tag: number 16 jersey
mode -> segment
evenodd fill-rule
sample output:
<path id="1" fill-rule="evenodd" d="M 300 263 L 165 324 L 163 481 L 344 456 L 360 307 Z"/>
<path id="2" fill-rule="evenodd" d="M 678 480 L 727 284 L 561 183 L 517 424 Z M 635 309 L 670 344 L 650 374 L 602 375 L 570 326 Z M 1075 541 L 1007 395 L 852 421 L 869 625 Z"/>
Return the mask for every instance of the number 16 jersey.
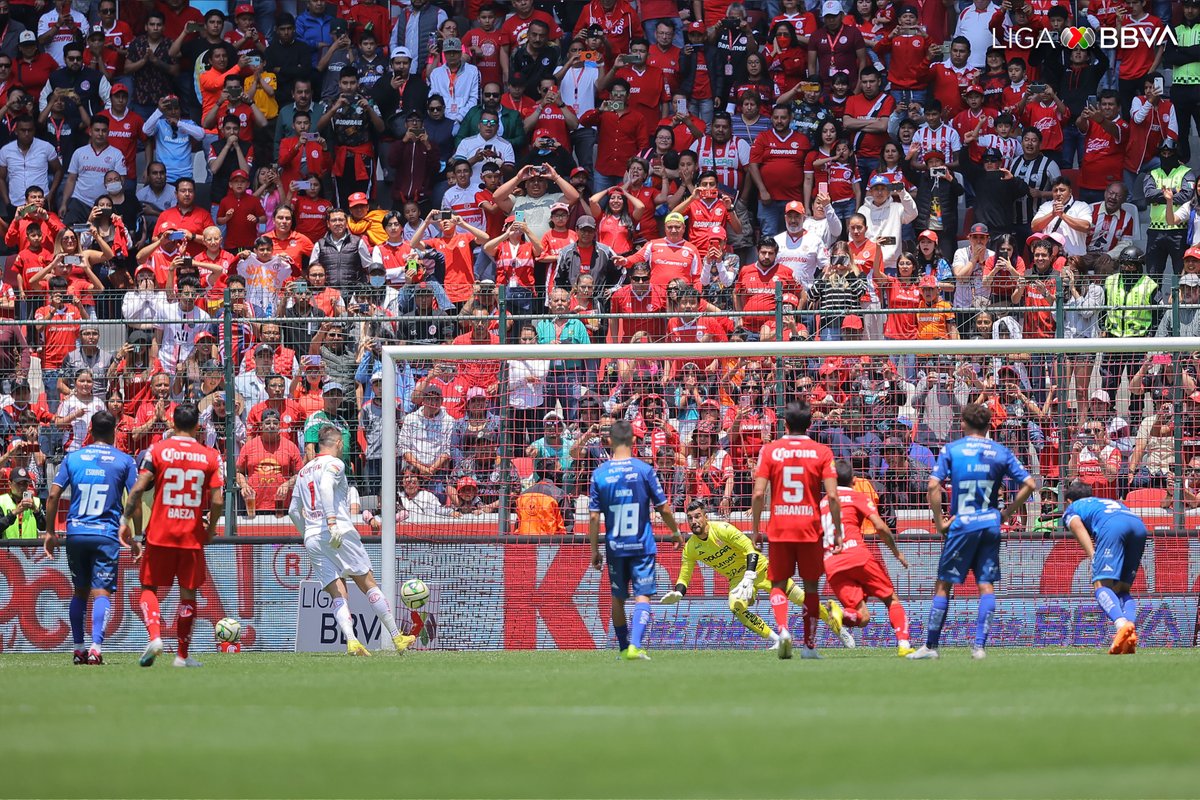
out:
<path id="1" fill-rule="evenodd" d="M 999 493 L 1007 477 L 1017 484 L 1023 483 L 1030 475 L 1008 448 L 992 440 L 977 436 L 966 436 L 943 447 L 931 475 L 936 480 L 949 483 L 951 503 L 948 511 L 952 518 L 949 531 L 950 535 L 992 528 L 999 529 L 1001 525 L 1001 511 Z"/>
<path id="2" fill-rule="evenodd" d="M 202 549 L 206 536 L 206 523 L 204 517 L 210 506 L 211 490 L 224 486 L 219 453 L 189 437 L 174 436 L 156 443 L 147 450 L 142 460 L 141 471 L 151 471 L 155 476 L 154 498 L 149 522 L 145 528 L 147 542 L 152 545 L 190 549 Z"/>
<path id="3" fill-rule="evenodd" d="M 824 478 L 836 478 L 831 449 L 803 435 L 789 435 L 762 446 L 754 478 L 765 478 L 770 480 L 770 516 L 766 529 L 768 540 L 772 542 L 819 542 L 823 532 L 819 507 L 823 496 Z"/>

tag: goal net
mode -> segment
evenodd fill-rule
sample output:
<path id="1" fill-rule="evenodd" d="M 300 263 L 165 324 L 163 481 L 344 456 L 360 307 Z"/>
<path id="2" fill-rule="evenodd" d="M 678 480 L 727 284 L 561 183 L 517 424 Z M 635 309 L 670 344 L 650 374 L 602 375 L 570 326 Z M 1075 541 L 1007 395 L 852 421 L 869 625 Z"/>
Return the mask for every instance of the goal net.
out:
<path id="1" fill-rule="evenodd" d="M 633 422 L 636 455 L 654 465 L 682 528 L 687 503 L 702 499 L 712 515 L 748 531 L 753 472 L 760 446 L 782 433 L 783 408 L 800 398 L 814 406 L 813 436 L 852 464 L 864 490 L 877 493 L 881 514 L 894 531 L 911 568 L 903 570 L 885 550 L 876 549 L 919 629 L 942 543 L 933 533 L 925 496 L 928 477 L 941 446 L 959 436 L 958 410 L 967 402 L 984 402 L 993 410 L 993 437 L 1014 451 L 1040 487 L 1006 533 L 1003 555 L 1002 610 L 994 627 L 996 644 L 1081 645 L 1098 643 L 1107 636 L 1103 615 L 1094 607 L 1082 550 L 1061 530 L 1059 489 L 1075 477 L 1090 482 L 1098 495 L 1122 499 L 1144 517 L 1154 534 L 1136 590 L 1156 598 L 1145 606 L 1150 644 L 1194 644 L 1197 602 L 1191 586 L 1197 568 L 1188 546 L 1200 519 L 1188 487 L 1200 487 L 1200 393 L 1186 390 L 1200 347 L 1197 338 L 1139 339 L 668 343 L 562 345 L 512 344 L 384 347 L 383 402 L 379 509 L 371 524 L 381 532 L 381 580 L 392 598 L 404 578 L 421 577 L 434 590 L 443 647 L 604 647 L 609 636 L 607 578 L 588 568 L 588 489 L 592 471 L 609 456 L 606 432 L 615 419 Z M 725 579 L 701 566 L 684 603 L 657 614 L 652 647 L 743 647 L 758 642 L 727 612 Z M 957 593 L 969 600 L 946 625 L 950 643 L 974 625 L 973 584 Z M 679 552 L 660 547 L 657 586 L 664 592 L 679 572 Z M 864 629 L 863 642 L 891 643 L 885 619 Z M 485 621 L 483 637 L 457 630 L 453 617 Z M 1140 433 L 1154 433 L 1156 456 L 1135 452 Z"/>

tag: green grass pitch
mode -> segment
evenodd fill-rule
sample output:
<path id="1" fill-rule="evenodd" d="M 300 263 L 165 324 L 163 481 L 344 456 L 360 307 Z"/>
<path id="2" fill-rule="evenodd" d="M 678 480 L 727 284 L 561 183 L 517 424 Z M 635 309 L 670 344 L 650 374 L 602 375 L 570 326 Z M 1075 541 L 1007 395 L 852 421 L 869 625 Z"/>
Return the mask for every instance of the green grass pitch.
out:
<path id="1" fill-rule="evenodd" d="M 135 656 L 115 653 L 104 667 L 74 667 L 68 654 L 0 657 L 0 795 L 25 797 L 427 797 L 434 798 L 985 797 L 1194 797 L 1200 794 L 1200 692 L 1197 688 L 1197 654 L 1189 650 L 1145 650 L 1132 657 L 1112 657 L 1092 651 L 991 650 L 987 661 L 971 662 L 966 649 L 946 649 L 940 662 L 903 662 L 890 650 L 826 650 L 825 660 L 780 662 L 767 652 L 657 652 L 652 662 L 617 663 L 610 652 L 430 653 L 352 657 L 266 654 L 207 655 L 203 670 L 174 670 L 167 656 L 151 669 L 137 668 Z"/>

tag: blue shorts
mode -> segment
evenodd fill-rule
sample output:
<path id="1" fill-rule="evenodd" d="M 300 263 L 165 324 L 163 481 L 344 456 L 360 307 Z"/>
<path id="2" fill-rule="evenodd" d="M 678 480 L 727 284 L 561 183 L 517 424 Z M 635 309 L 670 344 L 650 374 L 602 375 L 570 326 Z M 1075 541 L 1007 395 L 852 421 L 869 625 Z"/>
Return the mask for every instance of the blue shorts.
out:
<path id="1" fill-rule="evenodd" d="M 617 599 L 626 600 L 631 596 L 629 589 L 631 581 L 633 586 L 632 596 L 652 596 L 656 594 L 656 561 L 655 554 L 639 554 L 627 556 L 616 555 L 609 553 L 607 560 L 612 596 Z"/>
<path id="2" fill-rule="evenodd" d="M 120 543 L 115 539 L 103 536 L 76 535 L 67 537 L 66 546 L 67 560 L 73 586 L 77 591 L 93 589 L 101 589 L 110 592 L 116 592 L 118 580 L 118 561 L 120 550 Z"/>
<path id="3" fill-rule="evenodd" d="M 1095 553 L 1092 563 L 1092 581 L 1111 580 L 1132 585 L 1140 566 L 1147 539 L 1147 531 L 1141 520 L 1130 518 L 1128 526 L 1123 529 L 1098 536 L 1095 541 Z"/>
<path id="4" fill-rule="evenodd" d="M 999 528 L 989 528 L 948 535 L 944 544 L 938 567 L 938 580 L 957 585 L 963 582 L 969 570 L 973 573 L 977 583 L 995 583 L 1000 579 L 1001 573 L 999 560 L 1001 536 Z"/>

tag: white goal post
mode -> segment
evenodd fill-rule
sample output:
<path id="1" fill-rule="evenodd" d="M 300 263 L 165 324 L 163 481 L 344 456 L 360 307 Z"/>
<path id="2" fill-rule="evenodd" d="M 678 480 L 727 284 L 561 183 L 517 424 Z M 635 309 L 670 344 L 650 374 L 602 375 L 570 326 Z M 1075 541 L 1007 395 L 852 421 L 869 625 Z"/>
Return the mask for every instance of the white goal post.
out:
<path id="1" fill-rule="evenodd" d="M 393 399 L 382 404 L 382 476 L 381 485 L 382 561 L 380 577 L 390 603 L 397 600 L 396 552 L 397 530 L 398 424 L 396 404 L 397 361 L 437 361 L 551 359 L 680 358 L 698 357 L 719 358 L 776 357 L 807 358 L 835 356 L 975 355 L 1097 353 L 1200 352 L 1200 337 L 1163 338 L 1006 339 L 826 341 L 608 344 L 566 345 L 557 344 L 535 345 L 502 344 L 481 346 L 459 345 L 422 346 L 417 344 L 383 347 L 383 397 Z"/>

